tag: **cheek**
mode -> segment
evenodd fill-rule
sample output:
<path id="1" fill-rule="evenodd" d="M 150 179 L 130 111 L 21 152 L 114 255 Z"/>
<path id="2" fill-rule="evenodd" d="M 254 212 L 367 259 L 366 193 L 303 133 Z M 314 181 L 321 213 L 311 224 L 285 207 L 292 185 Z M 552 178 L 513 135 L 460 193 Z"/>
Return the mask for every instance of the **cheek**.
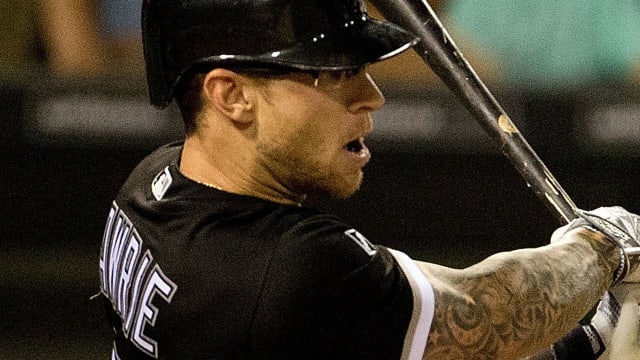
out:
<path id="1" fill-rule="evenodd" d="M 277 162 L 287 162 L 289 167 L 298 168 L 307 167 L 314 163 L 317 166 L 324 166 L 330 162 L 330 158 L 334 155 L 335 151 L 330 135 L 326 129 L 315 127 L 310 124 L 309 125 L 300 127 L 287 127 L 286 125 L 270 132 L 269 136 L 262 139 L 259 143 L 263 145 L 263 151 L 266 147 Z"/>
<path id="2" fill-rule="evenodd" d="M 303 111 L 296 112 L 293 107 L 271 107 L 261 112 L 258 124 L 257 133 L 257 143 L 259 156 L 264 156 L 267 162 L 267 166 L 272 166 L 277 168 L 279 173 L 285 172 L 288 173 L 301 166 L 301 162 L 308 158 L 312 152 L 313 148 L 319 146 L 313 136 L 314 132 L 310 128 L 309 122 L 307 120 L 309 115 Z"/>
<path id="3" fill-rule="evenodd" d="M 316 96 L 304 96 L 273 92 L 272 103 L 260 110 L 261 121 L 258 131 L 258 147 L 262 164 L 269 168 L 270 173 L 291 188 L 304 192 L 319 192 L 341 197 L 349 196 L 359 187 L 363 172 L 350 166 L 345 166 L 342 141 L 345 141 L 345 135 L 348 131 L 346 121 L 340 122 L 341 110 L 335 102 Z"/>
<path id="4" fill-rule="evenodd" d="M 311 146 L 311 139 L 308 139 L 309 134 L 308 127 L 304 122 L 300 121 L 299 115 L 293 114 L 287 111 L 277 111 L 269 113 L 270 119 L 263 122 L 258 129 L 258 143 L 265 145 L 265 146 L 287 152 L 301 151 L 305 147 Z"/>
<path id="5" fill-rule="evenodd" d="M 327 107 L 323 107 L 312 101 L 301 102 L 298 98 L 283 101 L 284 106 L 268 108 L 262 115 L 265 120 L 258 132 L 265 136 L 260 140 L 270 142 L 276 146 L 294 153 L 299 157 L 306 157 L 317 158 L 328 152 L 332 152 L 337 142 L 339 130 L 333 120 L 336 112 Z"/>

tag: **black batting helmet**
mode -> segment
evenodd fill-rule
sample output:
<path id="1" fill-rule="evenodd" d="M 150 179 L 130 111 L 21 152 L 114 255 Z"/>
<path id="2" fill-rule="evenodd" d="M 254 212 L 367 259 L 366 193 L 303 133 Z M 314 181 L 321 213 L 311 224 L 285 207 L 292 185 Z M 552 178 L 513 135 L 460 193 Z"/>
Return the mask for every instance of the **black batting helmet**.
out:
<path id="1" fill-rule="evenodd" d="M 413 35 L 393 24 L 369 18 L 363 0 L 144 0 L 142 14 L 142 29 L 149 95 L 152 105 L 163 108 L 170 103 L 175 86 L 186 71 L 197 65 L 230 65 L 240 63 L 270 65 L 303 70 L 335 70 L 355 68 L 393 56 L 411 47 L 417 40 Z"/>

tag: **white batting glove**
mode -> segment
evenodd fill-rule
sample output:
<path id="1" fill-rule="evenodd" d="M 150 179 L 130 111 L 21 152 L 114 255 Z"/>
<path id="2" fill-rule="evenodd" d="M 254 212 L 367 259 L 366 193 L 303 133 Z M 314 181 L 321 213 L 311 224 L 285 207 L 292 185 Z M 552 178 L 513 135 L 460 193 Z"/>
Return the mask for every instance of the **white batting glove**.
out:
<path id="1" fill-rule="evenodd" d="M 622 303 L 620 314 L 617 325 L 612 335 L 611 342 L 604 357 L 613 360 L 635 360 L 640 359 L 640 286 L 637 284 L 623 284 L 615 287 L 614 291 L 616 291 L 618 298 Z"/>
<path id="2" fill-rule="evenodd" d="M 601 207 L 591 211 L 578 210 L 579 217 L 568 224 L 557 229 L 552 235 L 551 242 L 556 242 L 567 232 L 578 227 L 584 227 L 591 228 L 603 233 L 620 248 L 621 254 L 621 262 L 614 276 L 614 285 L 624 280 L 628 282 L 640 282 L 640 271 L 635 271 L 640 263 L 640 221 L 640 217 L 618 206 L 612 207 Z"/>
<path id="3" fill-rule="evenodd" d="M 585 331 L 589 336 L 592 347 L 596 354 L 601 353 L 607 348 L 609 347 L 615 329 L 619 320 L 620 312 L 620 298 L 615 295 L 615 293 L 610 290 L 604 296 L 598 304 L 596 311 L 589 324 L 585 326 Z"/>

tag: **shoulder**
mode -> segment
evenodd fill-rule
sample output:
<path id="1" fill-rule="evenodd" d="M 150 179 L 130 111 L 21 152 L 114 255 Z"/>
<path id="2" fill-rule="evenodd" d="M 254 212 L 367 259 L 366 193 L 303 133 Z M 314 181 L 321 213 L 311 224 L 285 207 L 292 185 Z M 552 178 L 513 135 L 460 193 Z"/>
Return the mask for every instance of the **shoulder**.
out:
<path id="1" fill-rule="evenodd" d="M 374 308 L 387 301 L 390 294 L 400 290 L 405 291 L 411 287 L 408 280 L 393 251 L 370 241 L 363 233 L 334 216 L 304 210 L 300 210 L 300 215 L 281 236 L 273 250 L 269 274 L 269 278 L 287 281 L 288 286 L 296 287 L 305 291 L 314 292 L 328 302 L 360 299 L 360 304 L 368 304 Z"/>
<path id="2" fill-rule="evenodd" d="M 287 247 L 285 259 L 278 259 L 278 278 L 284 277 L 288 286 L 299 284 L 313 299 L 311 305 L 320 328 L 333 330 L 328 332 L 350 337 L 331 340 L 336 344 L 342 344 L 342 349 L 350 349 L 360 356 L 365 353 L 372 358 L 391 358 L 402 352 L 409 358 L 418 358 L 426 345 L 427 334 L 433 317 L 434 297 L 430 284 L 411 259 L 405 254 L 373 243 L 362 233 L 335 217 L 322 214 L 312 214 L 295 224 L 285 235 L 288 239 L 282 243 Z M 379 339 L 382 343 L 374 344 L 369 340 L 373 338 Z"/>
<path id="3" fill-rule="evenodd" d="M 134 174 L 140 172 L 148 173 L 154 176 L 168 165 L 178 165 L 183 146 L 183 142 L 175 142 L 173 143 L 166 144 L 158 148 L 145 157 L 136 167 L 133 172 Z"/>
<path id="4" fill-rule="evenodd" d="M 293 223 L 282 233 L 281 246 L 282 251 L 294 253 L 308 263 L 329 270 L 334 270 L 337 277 L 346 276 L 357 269 L 367 265 L 378 258 L 379 253 L 383 247 L 374 244 L 363 234 L 353 227 L 334 216 L 307 209 L 301 209 Z"/>
<path id="5" fill-rule="evenodd" d="M 132 190 L 133 188 L 143 185 L 151 185 L 155 178 L 159 176 L 167 167 L 178 164 L 182 148 L 182 143 L 177 142 L 164 145 L 155 150 L 140 161 L 130 173 L 121 190 L 126 192 Z"/>

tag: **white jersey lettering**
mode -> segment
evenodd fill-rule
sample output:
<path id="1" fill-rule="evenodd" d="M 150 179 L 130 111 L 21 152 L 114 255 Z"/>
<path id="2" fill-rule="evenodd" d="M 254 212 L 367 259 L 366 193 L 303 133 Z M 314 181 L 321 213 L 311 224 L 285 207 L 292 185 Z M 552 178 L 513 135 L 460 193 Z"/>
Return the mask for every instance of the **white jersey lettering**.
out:
<path id="1" fill-rule="evenodd" d="M 110 254 L 109 268 L 109 272 L 112 276 L 110 278 L 110 288 L 114 293 L 117 298 L 118 286 L 118 281 L 121 275 L 118 270 L 119 270 L 122 253 L 122 249 L 131 231 L 132 225 L 123 213 L 119 213 L 115 226 L 112 243 L 113 248 Z"/>
<path id="2" fill-rule="evenodd" d="M 135 344 L 142 350 L 150 355 L 157 357 L 157 342 L 151 339 L 145 335 L 143 330 L 146 325 L 154 326 L 158 314 L 158 310 L 152 303 L 153 298 L 158 295 L 166 301 L 170 303 L 177 286 L 172 283 L 170 279 L 165 276 L 156 264 L 153 270 L 150 278 L 145 287 L 142 298 L 141 309 L 137 312 L 137 316 L 135 330 L 132 339 Z"/>
<path id="3" fill-rule="evenodd" d="M 129 293 L 130 295 L 131 285 L 130 285 L 137 262 L 140 255 L 141 245 L 141 241 L 137 231 L 134 230 L 129 240 L 124 253 L 122 265 L 119 272 L 120 276 L 118 291 L 118 308 L 116 309 L 119 314 L 127 314 L 130 305 L 129 300 L 130 300 Z"/>
<path id="4" fill-rule="evenodd" d="M 144 274 L 146 274 L 149 267 L 153 259 L 148 249 L 141 262 L 136 274 L 135 280 L 133 286 L 132 299 L 139 299 L 141 293 L 141 289 L 144 282 Z M 124 324 L 124 332 L 126 337 L 129 338 L 129 332 L 133 325 L 136 318 L 137 309 L 130 308 L 130 311 L 126 314 L 124 314 L 126 320 Z M 133 304 L 133 306 L 137 306 L 137 304 Z"/>
<path id="5" fill-rule="evenodd" d="M 102 249 L 101 253 L 100 262 L 100 269 L 101 281 L 103 292 L 108 293 L 110 292 L 108 277 L 108 273 L 106 270 L 108 266 L 109 256 L 109 252 L 111 240 L 111 233 L 112 229 L 118 210 L 117 205 L 114 203 L 109 213 L 108 218 L 103 237 Z"/>
<path id="6" fill-rule="evenodd" d="M 142 253 L 144 241 L 128 217 L 114 202 L 110 211 L 104 233 L 100 262 L 101 291 L 110 301 L 114 309 L 122 320 L 124 335 L 140 350 L 154 358 L 158 358 L 158 343 L 144 333 L 147 326 L 154 327 L 160 311 L 152 303 L 156 295 L 169 304 L 177 290 L 177 286 L 162 270 L 154 260 L 149 249 Z"/>

